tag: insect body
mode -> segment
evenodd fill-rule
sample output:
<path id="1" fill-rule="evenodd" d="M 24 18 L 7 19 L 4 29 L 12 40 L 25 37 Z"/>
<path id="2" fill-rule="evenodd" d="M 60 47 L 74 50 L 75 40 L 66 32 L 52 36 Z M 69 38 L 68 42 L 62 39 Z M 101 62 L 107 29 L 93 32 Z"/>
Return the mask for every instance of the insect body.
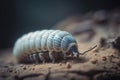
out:
<path id="1" fill-rule="evenodd" d="M 74 37 L 69 33 L 65 31 L 57 30 L 43 30 L 41 31 L 31 32 L 22 36 L 22 37 L 17 40 L 14 46 L 13 52 L 14 56 L 18 59 L 18 62 L 30 62 L 37 63 L 42 61 L 43 62 L 52 60 L 52 62 L 56 62 L 54 61 L 60 58 L 62 58 L 66 59 L 66 56 L 69 55 L 75 56 L 79 56 L 79 53 L 77 43 Z"/>

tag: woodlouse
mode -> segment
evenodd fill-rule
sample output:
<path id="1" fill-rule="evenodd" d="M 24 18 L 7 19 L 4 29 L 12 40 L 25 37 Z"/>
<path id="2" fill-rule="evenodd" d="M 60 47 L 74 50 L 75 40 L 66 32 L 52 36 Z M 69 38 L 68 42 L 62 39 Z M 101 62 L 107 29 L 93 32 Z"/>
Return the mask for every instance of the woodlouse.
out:
<path id="1" fill-rule="evenodd" d="M 30 33 L 24 35 L 17 40 L 14 46 L 13 53 L 13 55 L 17 58 L 18 62 L 31 62 L 35 63 L 48 61 L 52 60 L 52 62 L 54 62 L 59 58 L 63 57 L 65 60 L 67 55 L 76 56 L 78 57 L 79 55 L 78 47 L 77 42 L 73 36 L 69 33 L 65 31 L 57 30 L 43 30 L 41 31 L 30 32 Z"/>

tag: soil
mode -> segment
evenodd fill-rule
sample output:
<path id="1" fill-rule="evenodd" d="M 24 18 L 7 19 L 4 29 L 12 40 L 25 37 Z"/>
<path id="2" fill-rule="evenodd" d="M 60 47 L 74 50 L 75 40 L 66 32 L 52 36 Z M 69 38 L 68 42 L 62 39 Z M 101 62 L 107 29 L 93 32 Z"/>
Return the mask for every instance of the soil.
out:
<path id="1" fill-rule="evenodd" d="M 96 45 L 97 45 L 97 47 L 83 55 L 82 56 L 81 54 L 79 58 L 73 58 L 69 56 L 68 55 L 67 60 L 61 60 L 60 62 L 52 63 L 47 63 L 47 62 L 43 64 L 18 64 L 16 60 L 12 53 L 12 48 L 7 49 L 3 50 L 0 50 L 0 80 L 114 80 L 119 80 L 120 76 L 120 55 L 119 48 L 116 49 L 113 45 L 112 42 L 114 42 L 117 36 L 119 36 L 119 33 L 114 32 L 116 31 L 110 31 L 113 30 L 113 25 L 117 24 L 112 20 L 112 24 L 110 18 L 109 19 L 103 18 L 101 22 L 101 19 L 96 19 L 100 17 L 95 17 L 95 21 L 94 18 L 90 19 L 87 18 L 83 20 L 84 19 L 82 19 L 78 21 L 78 17 L 72 18 L 74 17 L 72 17 L 58 24 L 53 27 L 54 29 L 58 29 L 65 30 L 71 33 L 76 39 L 78 44 L 79 50 L 81 53 Z M 116 25 L 118 31 L 119 28 L 119 27 L 120 26 Z M 109 20 L 106 22 L 104 21 Z M 112 15 L 114 14 L 112 13 L 111 13 Z M 80 28 L 83 27 L 85 28 Z M 119 45 L 120 45 L 120 44 L 116 44 Z M 68 23 L 68 27 L 67 25 Z"/>

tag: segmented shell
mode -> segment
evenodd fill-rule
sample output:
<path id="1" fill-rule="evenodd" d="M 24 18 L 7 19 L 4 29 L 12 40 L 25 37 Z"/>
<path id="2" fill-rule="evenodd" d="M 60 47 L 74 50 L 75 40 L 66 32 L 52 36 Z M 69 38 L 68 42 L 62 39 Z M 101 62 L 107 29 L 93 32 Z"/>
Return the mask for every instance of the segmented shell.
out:
<path id="1" fill-rule="evenodd" d="M 16 57 L 21 59 L 22 56 L 22 59 L 26 57 L 31 54 L 36 53 L 36 54 L 32 55 L 34 56 L 34 59 L 36 55 L 37 55 L 37 53 L 42 52 L 48 51 L 49 52 L 62 52 L 64 53 L 68 51 L 70 47 L 70 44 L 77 44 L 76 41 L 71 34 L 65 31 L 57 30 L 41 30 L 43 31 L 39 31 L 31 32 L 22 36 L 22 37 L 17 40 L 14 46 L 14 48 L 13 53 L 15 57 L 16 55 Z M 46 54 L 48 54 L 47 52 Z M 41 57 L 40 55 L 39 57 Z"/>

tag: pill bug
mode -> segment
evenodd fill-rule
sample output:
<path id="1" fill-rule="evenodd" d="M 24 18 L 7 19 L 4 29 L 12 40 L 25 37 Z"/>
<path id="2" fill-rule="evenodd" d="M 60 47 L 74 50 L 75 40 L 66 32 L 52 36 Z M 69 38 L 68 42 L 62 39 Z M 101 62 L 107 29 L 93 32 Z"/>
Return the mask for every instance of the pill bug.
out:
<path id="1" fill-rule="evenodd" d="M 77 42 L 73 36 L 69 33 L 65 31 L 57 30 L 42 30 L 40 31 L 31 32 L 27 34 L 26 34 L 19 38 L 18 39 L 15 43 L 13 50 L 13 54 L 20 63 L 30 63 L 28 62 L 37 63 L 41 62 L 45 63 L 47 60 L 49 63 L 50 59 L 53 63 L 54 62 L 59 59 L 66 59 L 66 56 L 69 55 L 78 57 L 80 53 L 79 54 Z M 85 54 L 88 51 L 93 50 L 91 49 L 84 52 Z"/>

